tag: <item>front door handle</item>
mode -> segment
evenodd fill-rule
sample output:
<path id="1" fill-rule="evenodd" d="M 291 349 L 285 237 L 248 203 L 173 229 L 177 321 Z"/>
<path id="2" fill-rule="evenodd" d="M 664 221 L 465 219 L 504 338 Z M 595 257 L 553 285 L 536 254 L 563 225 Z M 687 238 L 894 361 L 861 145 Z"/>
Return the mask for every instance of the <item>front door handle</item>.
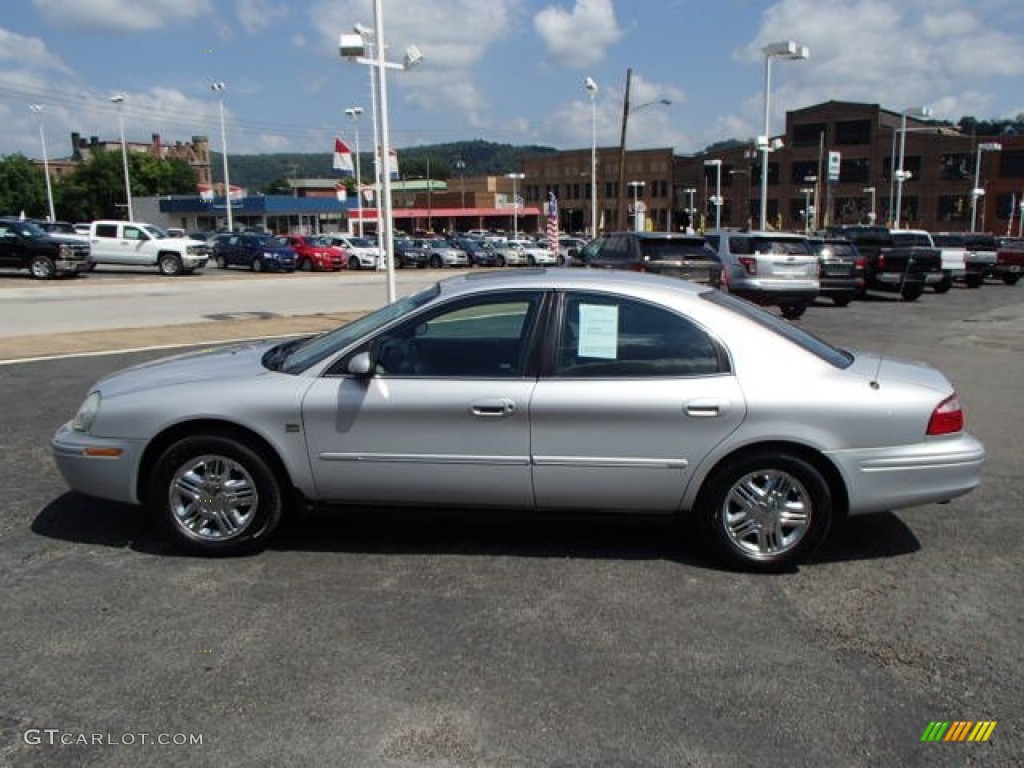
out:
<path id="1" fill-rule="evenodd" d="M 470 408 L 472 415 L 483 417 L 506 417 L 515 413 L 516 409 L 516 402 L 507 398 L 492 399 L 477 401 L 471 404 Z"/>

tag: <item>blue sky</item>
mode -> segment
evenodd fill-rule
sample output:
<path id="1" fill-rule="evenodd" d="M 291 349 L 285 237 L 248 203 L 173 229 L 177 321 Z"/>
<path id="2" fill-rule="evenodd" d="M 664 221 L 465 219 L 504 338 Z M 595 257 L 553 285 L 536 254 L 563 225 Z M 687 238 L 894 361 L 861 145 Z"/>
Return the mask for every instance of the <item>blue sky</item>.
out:
<path id="1" fill-rule="evenodd" d="M 420 67 L 388 75 L 392 144 L 398 147 L 476 139 L 513 144 L 537 143 L 565 149 L 591 146 L 591 103 L 582 83 L 589 75 L 600 85 L 596 98 L 598 144 L 618 145 L 626 70 L 633 69 L 631 104 L 638 106 L 666 98 L 673 103 L 634 111 L 629 122 L 629 147 L 672 147 L 684 154 L 725 138 L 749 138 L 763 132 L 764 44 L 791 39 L 810 48 L 810 60 L 772 64 L 772 130 L 780 131 L 784 112 L 831 99 L 877 103 L 894 110 L 928 104 L 940 118 L 1003 118 L 1024 112 L 1024 3 L 1019 0 L 478 0 L 383 0 L 384 38 L 392 61 L 414 43 L 425 57 Z M 219 107 L 209 83 L 224 81 L 229 152 L 331 152 L 334 135 L 354 136 L 344 109 L 360 105 L 367 112 L 359 127 L 363 150 L 371 146 L 369 67 L 340 58 L 337 37 L 358 22 L 373 27 L 372 0 L 8 0 L 0 25 L 0 156 L 17 152 L 40 158 L 40 118 L 51 158 L 68 156 L 70 132 L 116 140 L 119 122 L 110 95 L 124 92 L 124 125 L 129 141 L 147 141 L 155 132 L 171 143 L 204 134 L 220 149 Z M 28 110 L 30 104 L 43 104 L 41 116 Z"/>

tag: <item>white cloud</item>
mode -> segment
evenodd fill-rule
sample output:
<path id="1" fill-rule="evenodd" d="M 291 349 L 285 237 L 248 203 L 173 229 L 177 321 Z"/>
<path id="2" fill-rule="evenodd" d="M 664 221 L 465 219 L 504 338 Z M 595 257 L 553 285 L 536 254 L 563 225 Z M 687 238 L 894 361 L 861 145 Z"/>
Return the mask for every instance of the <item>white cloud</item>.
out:
<path id="1" fill-rule="evenodd" d="M 620 38 L 623 34 L 617 23 L 612 0 L 576 0 L 571 10 L 550 6 L 537 13 L 534 19 L 534 26 L 552 56 L 562 64 L 579 68 L 589 67 L 600 62 L 605 58 L 606 48 Z"/>
<path id="2" fill-rule="evenodd" d="M 50 69 L 62 72 L 69 72 L 68 68 L 59 57 L 49 51 L 43 41 L 38 38 L 19 35 L 8 30 L 0 28 L 0 62 L 15 62 L 21 67 L 32 69 Z"/>
<path id="3" fill-rule="evenodd" d="M 250 34 L 254 34 L 278 24 L 289 16 L 289 9 L 284 6 L 276 5 L 268 0 L 236 0 L 236 13 L 240 24 Z"/>
<path id="4" fill-rule="evenodd" d="M 211 0 L 118 0 L 76 0 L 72 3 L 65 0 L 32 0 L 37 9 L 54 23 L 64 26 L 126 31 L 144 31 L 162 29 L 177 23 L 212 13 Z"/>

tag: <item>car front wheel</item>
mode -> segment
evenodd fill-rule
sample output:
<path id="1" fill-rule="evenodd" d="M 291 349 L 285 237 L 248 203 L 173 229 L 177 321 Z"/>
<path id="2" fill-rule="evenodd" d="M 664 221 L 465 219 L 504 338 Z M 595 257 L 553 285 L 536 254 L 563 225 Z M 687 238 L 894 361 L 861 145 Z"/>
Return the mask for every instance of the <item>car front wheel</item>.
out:
<path id="1" fill-rule="evenodd" d="M 730 563 L 749 570 L 770 572 L 791 569 L 819 545 L 829 530 L 832 517 L 831 493 L 821 474 L 808 461 L 783 451 L 766 451 L 742 457 L 719 470 L 710 478 L 701 497 L 699 514 L 715 548 Z"/>
<path id="2" fill-rule="evenodd" d="M 429 262 L 430 268 L 440 268 L 443 266 L 442 261 L 440 257 L 435 255 L 430 258 Z"/>
<path id="3" fill-rule="evenodd" d="M 251 264 L 251 268 L 253 272 L 262 272 L 264 268 L 263 260 L 258 257 L 252 260 Z"/>
<path id="4" fill-rule="evenodd" d="M 167 276 L 174 276 L 182 273 L 183 267 L 181 259 L 175 254 L 164 254 L 159 257 L 158 266 L 160 273 Z"/>
<path id="5" fill-rule="evenodd" d="M 29 270 L 32 277 L 36 279 L 41 279 L 45 280 L 52 279 L 56 276 L 56 268 L 53 260 L 46 256 L 38 255 L 32 258 L 29 263 Z"/>
<path id="6" fill-rule="evenodd" d="M 281 486 L 266 460 L 256 451 L 239 440 L 216 436 L 191 436 L 183 439 L 171 446 L 157 462 L 149 491 L 149 500 L 171 537 L 188 550 L 205 555 L 225 555 L 253 551 L 263 546 L 280 520 L 283 507 Z"/>

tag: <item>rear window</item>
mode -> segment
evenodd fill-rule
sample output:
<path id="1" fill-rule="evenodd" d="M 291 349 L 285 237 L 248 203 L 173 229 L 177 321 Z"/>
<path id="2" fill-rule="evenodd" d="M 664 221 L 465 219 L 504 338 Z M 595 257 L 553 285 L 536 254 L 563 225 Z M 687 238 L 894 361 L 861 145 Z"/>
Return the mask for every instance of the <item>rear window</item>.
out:
<path id="1" fill-rule="evenodd" d="M 905 232 L 892 232 L 893 241 L 896 246 L 907 247 L 931 247 L 932 244 L 928 235 L 923 233 Z"/>
<path id="2" fill-rule="evenodd" d="M 752 252 L 756 253 L 783 254 L 811 254 L 810 248 L 805 240 L 792 238 L 776 238 L 769 236 L 750 237 Z"/>
<path id="3" fill-rule="evenodd" d="M 640 250 L 642 257 L 650 261 L 701 261 L 712 260 L 717 261 L 717 256 L 703 240 L 649 240 L 641 239 L 640 244 Z"/>

